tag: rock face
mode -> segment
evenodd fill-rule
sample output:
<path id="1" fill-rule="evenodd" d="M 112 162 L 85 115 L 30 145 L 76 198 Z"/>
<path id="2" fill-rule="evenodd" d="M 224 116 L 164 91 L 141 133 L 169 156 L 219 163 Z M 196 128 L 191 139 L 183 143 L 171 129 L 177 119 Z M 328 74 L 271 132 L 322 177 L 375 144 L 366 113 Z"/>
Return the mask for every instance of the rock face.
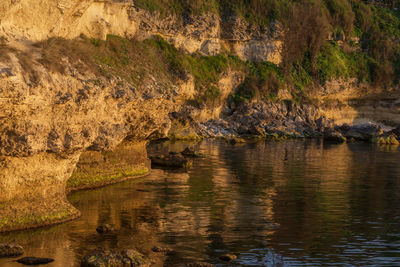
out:
<path id="1" fill-rule="evenodd" d="M 158 35 L 171 42 L 177 47 L 185 50 L 190 53 L 199 52 L 208 55 L 214 55 L 218 53 L 224 48 L 236 53 L 241 58 L 245 60 L 263 61 L 268 60 L 278 64 L 281 60 L 281 30 L 278 24 L 274 24 L 268 29 L 258 29 L 249 25 L 242 19 L 233 17 L 221 23 L 221 18 L 216 15 L 211 14 L 199 16 L 191 16 L 183 19 L 172 16 L 165 18 L 136 8 L 131 1 L 109 0 L 25 0 L 21 1 L 5 0 L 0 3 L 0 35 L 10 40 L 26 38 L 32 41 L 41 41 L 52 37 L 75 38 L 82 34 L 92 38 L 105 39 L 108 34 L 123 36 L 129 38 L 137 37 L 142 39 Z M 41 16 L 34 16 L 30 14 L 41 14 Z"/>
<path id="2" fill-rule="evenodd" d="M 40 49 L 26 45 L 31 58 L 14 50 L 4 50 L 7 58 L 0 58 L 0 134 L 0 203 L 2 207 L 0 214 L 0 231 L 13 230 L 61 222 L 78 217 L 80 213 L 67 202 L 65 191 L 66 182 L 73 172 L 82 152 L 88 150 L 111 150 L 127 136 L 137 141 L 167 136 L 171 123 L 168 115 L 175 110 L 186 94 L 187 87 L 171 86 L 166 90 L 166 85 L 153 82 L 144 88 L 135 88 L 115 77 L 99 77 L 84 69 L 77 69 L 67 62 L 63 62 L 64 72 L 53 72 L 40 63 Z M 179 95 L 183 97 L 173 97 Z"/>
<path id="3" fill-rule="evenodd" d="M 65 191 L 65 183 L 72 173 L 79 158 L 79 154 L 74 154 L 62 157 L 55 154 L 50 154 L 44 152 L 27 157 L 18 157 L 2 156 L 1 162 L 0 179 L 0 203 L 2 207 L 0 219 L 0 230 L 14 230 L 28 228 L 57 223 L 76 218 L 80 213 L 67 201 Z"/>
<path id="4" fill-rule="evenodd" d="M 128 13 L 132 8 L 131 4 L 119 1 L 79 0 L 26 0 L 20 1 L 6 0 L 0 2 L 0 34 L 8 38 L 26 38 L 33 41 L 44 40 L 53 37 L 75 38 L 81 34 L 96 38 L 103 38 L 108 34 L 125 35 L 131 37 L 135 34 L 138 26 Z M 41 14 L 41 16 L 32 16 L 32 14 Z M 24 26 L 29 24 L 29 27 Z"/>

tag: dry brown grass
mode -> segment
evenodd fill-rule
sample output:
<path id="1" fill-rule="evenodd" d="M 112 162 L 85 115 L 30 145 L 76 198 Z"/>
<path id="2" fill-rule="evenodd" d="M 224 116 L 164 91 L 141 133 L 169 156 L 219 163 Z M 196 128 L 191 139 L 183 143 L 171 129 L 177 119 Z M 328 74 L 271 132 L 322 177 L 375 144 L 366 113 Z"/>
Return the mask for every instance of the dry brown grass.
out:
<path id="1" fill-rule="evenodd" d="M 137 86 L 141 85 L 145 79 L 151 75 L 160 80 L 166 81 L 172 79 L 168 69 L 168 64 L 160 55 L 158 50 L 154 47 L 148 45 L 144 42 L 124 39 L 116 36 L 108 36 L 106 41 L 93 39 L 82 37 L 72 40 L 67 40 L 59 38 L 54 38 L 35 44 L 42 52 L 40 63 L 52 72 L 65 73 L 67 66 L 65 59 L 76 69 L 82 73 L 92 73 L 98 76 L 103 76 L 108 77 L 113 76 L 117 76 Z"/>
<path id="2" fill-rule="evenodd" d="M 70 64 L 71 64 L 79 70 L 83 72 L 89 71 L 93 73 L 98 74 L 98 68 L 93 59 L 92 55 L 95 53 L 95 49 L 83 39 L 66 40 L 61 38 L 53 38 L 36 44 L 34 45 L 42 50 L 42 58 L 38 61 L 42 64 L 48 69 L 53 72 L 65 73 L 66 64 L 62 59 L 67 58 Z"/>

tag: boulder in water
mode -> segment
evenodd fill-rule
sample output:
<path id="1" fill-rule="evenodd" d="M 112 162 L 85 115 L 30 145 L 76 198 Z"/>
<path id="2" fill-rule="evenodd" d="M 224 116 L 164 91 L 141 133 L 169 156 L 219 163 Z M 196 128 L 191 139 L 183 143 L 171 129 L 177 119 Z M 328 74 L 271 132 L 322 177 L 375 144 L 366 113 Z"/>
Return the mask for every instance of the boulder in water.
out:
<path id="1" fill-rule="evenodd" d="M 196 151 L 192 148 L 191 147 L 187 147 L 186 149 L 181 152 L 182 155 L 187 157 L 198 158 L 204 158 L 205 156 L 204 154 Z"/>
<path id="2" fill-rule="evenodd" d="M 96 228 L 96 230 L 99 234 L 103 234 L 108 233 L 115 231 L 115 227 L 112 225 L 108 224 L 104 224 L 99 226 Z"/>
<path id="3" fill-rule="evenodd" d="M 125 266 L 134 266 L 138 267 L 143 266 L 148 266 L 148 262 L 144 255 L 133 249 L 129 249 L 125 250 L 120 253 L 112 250 L 96 249 L 84 257 L 81 264 L 81 267 L 102 267 Z"/>
<path id="4" fill-rule="evenodd" d="M 0 244 L 0 258 L 5 257 L 17 257 L 22 255 L 23 253 L 24 255 L 24 251 L 23 247 L 17 244 Z"/>
<path id="5" fill-rule="evenodd" d="M 150 157 L 152 165 L 170 168 L 187 168 L 185 169 L 191 168 L 193 162 L 180 155 L 176 155 L 170 154 L 169 155 L 155 156 Z"/>

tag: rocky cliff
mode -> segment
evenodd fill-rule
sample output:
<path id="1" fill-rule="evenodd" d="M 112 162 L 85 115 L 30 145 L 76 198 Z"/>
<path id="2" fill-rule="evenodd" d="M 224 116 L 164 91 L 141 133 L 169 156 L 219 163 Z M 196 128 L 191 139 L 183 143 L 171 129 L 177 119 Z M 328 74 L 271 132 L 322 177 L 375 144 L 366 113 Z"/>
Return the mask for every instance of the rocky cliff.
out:
<path id="1" fill-rule="evenodd" d="M 70 39 L 78 37 L 82 34 L 92 38 L 105 39 L 108 34 L 143 39 L 155 35 L 159 35 L 172 43 L 177 47 L 191 53 L 199 51 L 207 55 L 214 55 L 225 49 L 235 52 L 240 58 L 250 60 L 280 62 L 281 38 L 281 30 L 279 24 L 273 25 L 267 29 L 261 29 L 251 26 L 246 22 L 238 17 L 232 17 L 231 21 L 221 22 L 219 17 L 213 14 L 198 16 L 192 16 L 184 18 L 174 16 L 160 17 L 160 15 L 137 9 L 132 1 L 106 0 L 42 0 L 38 1 L 30 0 L 17 1 L 7 0 L 0 3 L 0 36 L 11 40 L 26 39 L 33 41 L 39 41 L 54 37 L 60 37 Z"/>
<path id="2" fill-rule="evenodd" d="M 168 86 L 168 91 L 165 84 L 150 81 L 145 88 L 136 88 L 125 82 L 114 77 L 105 78 L 77 69 L 65 61 L 65 70 L 64 74 L 52 72 L 33 57 L 26 58 L 17 50 L 4 50 L 8 60 L 1 61 L 1 71 L 0 85 L 1 103 L 0 107 L 1 121 L 0 127 L 1 175 L 0 184 L 1 206 L 8 208 L 1 211 L 0 228 L 11 229 L 31 226 L 37 224 L 36 218 L 47 223 L 63 220 L 76 216 L 77 212 L 66 202 L 65 185 L 79 159 L 80 154 L 87 149 L 96 150 L 111 150 L 128 136 L 138 141 L 166 136 L 170 127 L 169 113 L 174 111 L 182 100 L 177 95 L 184 96 L 187 92 L 185 86 Z M 30 74 L 26 69 L 28 65 L 32 68 Z M 34 55 L 33 50 L 29 55 Z"/>
<path id="3" fill-rule="evenodd" d="M 80 213 L 66 201 L 66 185 L 83 151 L 110 151 L 127 138 L 139 142 L 171 136 L 192 138 L 279 133 L 302 137 L 333 128 L 330 118 L 345 122 L 368 118 L 399 122 L 399 96 L 394 91 L 389 99 L 363 95 L 358 85 L 328 84 L 326 90 L 316 96 L 322 103 L 297 103 L 285 94 L 274 101 L 256 100 L 236 107 L 227 100 L 245 79 L 245 73 L 240 70 L 227 69 L 221 73 L 213 86 L 218 87 L 220 101 L 212 106 L 191 104 L 198 96 L 194 77 L 187 73 L 177 75 L 159 59 L 159 54 L 146 54 L 140 43 L 133 49 L 117 38 L 108 44 L 110 51 L 118 50 L 116 42 L 121 42 L 122 54 L 116 54 L 117 59 L 107 56 L 99 56 L 104 48 L 98 45 L 110 35 L 119 36 L 139 42 L 155 35 L 162 37 L 184 52 L 211 56 L 227 50 L 243 60 L 269 61 L 279 64 L 281 60 L 282 32 L 279 24 L 273 24 L 268 29 L 252 26 L 237 16 L 223 21 L 215 15 L 201 15 L 182 18 L 174 16 L 165 17 L 136 8 L 131 2 L 121 1 L 75 0 L 3 0 L 0 6 L 0 231 L 20 229 L 65 221 L 76 217 Z M 129 53 L 136 57 L 135 65 L 140 69 L 129 69 Z M 82 161 L 74 175 L 82 179 L 80 172 L 86 168 Z M 93 159 L 102 158 L 101 154 L 93 154 Z M 145 146 L 141 143 L 137 149 L 142 152 Z M 360 106 L 367 108 L 365 113 L 360 112 Z M 143 160 L 129 164 L 142 165 Z M 89 55 L 97 60 L 87 61 Z M 349 89 L 357 87 L 357 94 Z M 332 99 L 339 101 L 332 104 Z"/>

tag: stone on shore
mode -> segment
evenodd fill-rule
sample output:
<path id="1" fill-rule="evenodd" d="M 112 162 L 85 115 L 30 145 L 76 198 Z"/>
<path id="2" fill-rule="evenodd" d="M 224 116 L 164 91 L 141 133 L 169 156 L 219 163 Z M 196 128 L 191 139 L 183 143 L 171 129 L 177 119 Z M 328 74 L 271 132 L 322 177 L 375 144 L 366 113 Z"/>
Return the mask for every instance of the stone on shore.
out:
<path id="1" fill-rule="evenodd" d="M 374 124 L 362 124 L 360 125 L 356 125 L 352 126 L 349 130 L 344 133 L 344 136 L 349 139 L 353 138 L 356 140 L 364 141 L 368 141 L 374 138 L 383 134 L 383 130 L 381 126 Z"/>

